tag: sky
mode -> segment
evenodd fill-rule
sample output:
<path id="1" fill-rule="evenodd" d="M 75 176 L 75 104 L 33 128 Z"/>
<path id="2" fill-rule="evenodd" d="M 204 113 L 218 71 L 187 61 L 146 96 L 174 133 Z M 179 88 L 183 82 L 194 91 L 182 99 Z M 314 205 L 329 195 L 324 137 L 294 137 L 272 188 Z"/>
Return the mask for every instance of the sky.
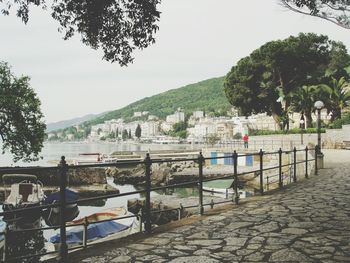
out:
<path id="1" fill-rule="evenodd" d="M 58 24 L 50 17 L 50 13 L 39 8 L 32 8 L 27 26 L 13 14 L 9 16 L 0 16 L 0 61 L 7 61 L 16 75 L 27 75 L 31 77 L 31 85 L 38 95 L 42 103 L 42 110 L 48 123 L 79 117 L 92 113 L 98 113 L 118 109 L 138 100 L 172 89 L 211 78 L 225 75 L 238 61 L 268 41 L 287 38 L 288 36 L 311 32 L 328 35 L 330 39 L 343 42 L 350 51 L 350 31 L 323 20 L 295 13 L 286 9 L 276 0 L 162 0 L 160 7 L 162 13 L 159 24 L 160 29 L 156 34 L 156 43 L 146 49 L 134 53 L 135 57 L 134 63 L 122 68 L 116 63 L 112 64 L 102 59 L 102 52 L 91 49 L 80 42 L 79 35 L 68 41 L 62 39 L 63 35 L 57 31 Z"/>

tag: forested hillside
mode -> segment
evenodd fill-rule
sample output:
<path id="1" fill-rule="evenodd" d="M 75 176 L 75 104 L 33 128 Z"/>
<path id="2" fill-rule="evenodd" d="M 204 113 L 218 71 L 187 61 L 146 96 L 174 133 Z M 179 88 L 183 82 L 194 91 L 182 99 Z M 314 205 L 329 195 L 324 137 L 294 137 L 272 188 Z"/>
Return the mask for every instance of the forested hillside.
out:
<path id="1" fill-rule="evenodd" d="M 101 116 L 86 123 L 91 125 L 101 123 L 107 120 L 121 118 L 128 120 L 132 117 L 134 112 L 145 111 L 164 119 L 168 115 L 173 113 L 179 108 L 183 109 L 186 115 L 190 115 L 193 111 L 202 110 L 207 113 L 211 112 L 217 115 L 226 113 L 227 110 L 231 107 L 227 100 L 224 93 L 223 86 L 224 77 L 214 78 L 199 82 L 199 83 L 192 84 L 176 89 L 170 90 L 160 94 L 155 95 L 151 97 L 147 97 L 133 103 L 123 108 L 109 112 Z"/>

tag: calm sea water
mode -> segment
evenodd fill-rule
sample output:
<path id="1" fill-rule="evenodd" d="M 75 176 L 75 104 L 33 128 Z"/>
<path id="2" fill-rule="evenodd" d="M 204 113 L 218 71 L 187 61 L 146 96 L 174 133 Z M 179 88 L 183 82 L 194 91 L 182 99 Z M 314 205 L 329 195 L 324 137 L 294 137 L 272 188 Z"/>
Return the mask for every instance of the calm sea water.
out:
<path id="1" fill-rule="evenodd" d="M 51 143 L 45 143 L 41 153 L 42 159 L 36 162 L 24 163 L 20 161 L 16 163 L 13 162 L 12 157 L 7 151 L 5 154 L 0 155 L 0 167 L 5 166 L 9 166 L 13 165 L 18 166 L 52 166 L 52 161 L 60 160 L 61 156 L 65 156 L 67 160 L 74 159 L 79 159 L 79 153 L 95 153 L 110 154 L 116 151 L 144 151 L 171 150 L 194 149 L 191 145 L 179 144 L 168 145 L 154 144 L 141 144 L 127 143 L 97 142 L 67 142 L 55 143 L 49 142 Z"/>

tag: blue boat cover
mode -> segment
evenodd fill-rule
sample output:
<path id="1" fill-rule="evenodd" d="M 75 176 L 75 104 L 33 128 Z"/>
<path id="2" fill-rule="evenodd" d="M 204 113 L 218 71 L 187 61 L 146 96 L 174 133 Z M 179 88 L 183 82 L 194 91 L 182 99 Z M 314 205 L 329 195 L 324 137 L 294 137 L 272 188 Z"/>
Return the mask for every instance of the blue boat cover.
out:
<path id="1" fill-rule="evenodd" d="M 67 189 L 65 189 L 65 194 L 67 203 L 68 202 L 75 201 L 79 199 L 79 197 L 77 193 L 71 190 Z M 54 192 L 47 196 L 44 201 L 45 204 L 50 204 L 54 202 L 55 201 L 59 201 L 60 199 L 60 192 Z"/>
<path id="2" fill-rule="evenodd" d="M 6 227 L 6 223 L 5 222 L 1 220 L 0 223 L 0 232 L 4 232 Z M 4 240 L 4 234 L 0 234 L 0 241 Z"/>
<path id="3" fill-rule="evenodd" d="M 88 225 L 88 235 L 87 239 L 90 240 L 106 237 L 107 236 L 124 230 L 130 227 L 127 226 L 113 221 L 107 221 L 105 222 L 96 223 Z M 83 226 L 77 226 L 67 232 L 67 244 L 82 243 L 83 241 Z M 60 241 L 60 236 L 61 235 L 57 234 L 51 237 L 50 238 L 50 242 L 55 243 L 59 243 Z"/>

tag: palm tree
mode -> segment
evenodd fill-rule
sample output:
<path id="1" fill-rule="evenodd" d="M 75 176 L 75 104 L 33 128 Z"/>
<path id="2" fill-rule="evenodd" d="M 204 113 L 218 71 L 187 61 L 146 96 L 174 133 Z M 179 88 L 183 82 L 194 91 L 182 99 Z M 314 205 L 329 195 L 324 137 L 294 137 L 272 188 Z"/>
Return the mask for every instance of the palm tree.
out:
<path id="1" fill-rule="evenodd" d="M 342 76 L 339 80 L 332 78 L 330 85 L 324 84 L 320 84 L 319 87 L 329 94 L 329 96 L 328 101 L 325 101 L 325 104 L 328 110 L 331 114 L 331 121 L 342 118 L 341 117 L 341 113 L 343 109 L 347 107 L 350 103 L 350 83 L 346 81 L 347 80 L 343 77 Z"/>
<path id="2" fill-rule="evenodd" d="M 314 107 L 314 103 L 318 97 L 318 92 L 319 94 L 320 89 L 319 87 L 314 85 L 309 86 L 303 85 L 305 86 L 300 87 L 295 91 L 291 93 L 291 110 L 294 112 L 299 112 L 303 114 L 304 114 L 306 120 L 305 123 L 305 127 L 308 128 L 312 127 L 312 112 Z"/>

